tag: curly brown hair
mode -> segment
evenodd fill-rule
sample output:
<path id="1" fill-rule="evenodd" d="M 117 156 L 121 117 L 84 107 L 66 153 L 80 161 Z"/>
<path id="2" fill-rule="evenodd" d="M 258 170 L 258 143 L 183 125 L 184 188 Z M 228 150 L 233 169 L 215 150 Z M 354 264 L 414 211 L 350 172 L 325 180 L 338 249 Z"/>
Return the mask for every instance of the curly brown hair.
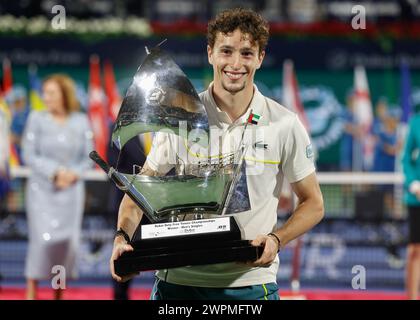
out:
<path id="1" fill-rule="evenodd" d="M 213 48 L 215 43 L 216 37 L 219 32 L 226 35 L 238 29 L 243 33 L 251 36 L 251 43 L 253 44 L 257 43 L 259 47 L 259 53 L 266 49 L 265 48 L 267 44 L 269 36 L 269 24 L 261 15 L 249 9 L 239 8 L 225 10 L 218 14 L 215 19 L 211 20 L 208 25 L 207 34 L 208 45 Z"/>
<path id="2" fill-rule="evenodd" d="M 44 83 L 51 81 L 57 83 L 62 93 L 63 97 L 64 107 L 67 114 L 69 114 L 72 112 L 79 111 L 80 105 L 76 95 L 76 87 L 74 81 L 68 76 L 64 74 L 53 74 L 45 77 Z"/>

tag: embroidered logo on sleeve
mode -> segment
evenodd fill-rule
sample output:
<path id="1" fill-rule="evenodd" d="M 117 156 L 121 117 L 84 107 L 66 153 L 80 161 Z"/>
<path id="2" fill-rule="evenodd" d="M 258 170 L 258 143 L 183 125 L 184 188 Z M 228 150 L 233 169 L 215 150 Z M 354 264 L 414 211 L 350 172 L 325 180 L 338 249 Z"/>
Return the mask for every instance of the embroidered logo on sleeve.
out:
<path id="1" fill-rule="evenodd" d="M 312 144 L 309 144 L 306 148 L 306 155 L 308 159 L 313 158 L 314 154 Z"/>

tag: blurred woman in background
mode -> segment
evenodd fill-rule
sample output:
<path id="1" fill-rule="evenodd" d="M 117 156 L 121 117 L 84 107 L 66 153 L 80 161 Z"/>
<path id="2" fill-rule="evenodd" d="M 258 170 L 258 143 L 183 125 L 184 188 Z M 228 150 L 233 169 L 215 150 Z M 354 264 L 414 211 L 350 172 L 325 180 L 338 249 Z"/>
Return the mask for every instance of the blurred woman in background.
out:
<path id="1" fill-rule="evenodd" d="M 76 263 L 85 198 L 85 191 L 84 184 L 81 178 L 84 171 L 91 167 L 91 161 L 88 157 L 89 152 L 93 149 L 93 137 L 87 116 L 79 111 L 79 104 L 76 98 L 74 82 L 66 75 L 55 74 L 48 77 L 43 84 L 43 98 L 46 107 L 45 111 L 31 113 L 26 126 L 22 143 L 23 159 L 32 172 L 26 187 L 26 209 L 28 221 L 29 237 L 29 242 L 25 270 L 25 275 L 27 279 L 27 299 L 36 299 L 36 293 L 38 280 L 45 279 L 51 279 L 55 274 L 52 267 L 59 265 L 64 267 L 66 279 L 77 277 L 77 267 Z M 55 287 L 54 298 L 61 299 L 63 286 L 61 282 L 60 288 Z"/>
<path id="2" fill-rule="evenodd" d="M 8 172 L 9 158 L 9 124 L 5 113 L 0 109 L 0 215 L 3 210 L 5 205 L 3 200 L 6 198 L 7 193 L 9 189 L 9 176 Z M 0 100 L 0 105 L 2 102 Z"/>

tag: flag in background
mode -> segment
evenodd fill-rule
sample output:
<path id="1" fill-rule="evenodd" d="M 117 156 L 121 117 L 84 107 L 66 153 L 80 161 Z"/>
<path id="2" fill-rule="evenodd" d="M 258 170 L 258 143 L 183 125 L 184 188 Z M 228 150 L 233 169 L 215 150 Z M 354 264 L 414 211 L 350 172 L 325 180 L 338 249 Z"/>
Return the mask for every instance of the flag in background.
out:
<path id="1" fill-rule="evenodd" d="M 405 140 L 408 128 L 408 122 L 410 118 L 413 113 L 413 103 L 411 93 L 411 80 L 409 67 L 407 61 L 401 61 L 400 66 L 400 103 L 402 111 L 401 115 L 400 122 L 397 128 L 397 140 L 402 144 Z M 402 151 L 402 147 L 400 151 L 399 157 L 396 157 L 395 165 L 395 169 L 398 173 L 402 171 L 401 163 Z"/>
<path id="2" fill-rule="evenodd" d="M 13 85 L 12 74 L 12 68 L 10 60 L 6 58 L 4 58 L 3 63 L 3 93 L 5 97 L 9 94 L 12 89 Z"/>
<path id="3" fill-rule="evenodd" d="M 310 129 L 309 122 L 305 113 L 305 111 L 299 95 L 299 89 L 297 79 L 295 74 L 293 62 L 290 60 L 285 60 L 283 66 L 283 94 L 282 101 L 284 106 L 297 113 L 306 130 L 310 133 Z"/>
<path id="4" fill-rule="evenodd" d="M 3 74 L 1 83 L 0 88 L 0 109 L 5 115 L 9 123 L 11 122 L 11 111 L 9 107 L 6 102 L 6 94 L 9 93 L 12 87 L 12 78 L 10 62 L 6 57 L 3 61 L 2 68 Z"/>
<path id="5" fill-rule="evenodd" d="M 36 65 L 30 65 L 28 68 L 28 72 L 30 91 L 30 98 L 29 96 L 31 110 L 40 111 L 45 109 L 45 106 L 42 100 L 41 95 L 42 97 L 41 81 L 37 73 L 37 69 Z"/>
<path id="6" fill-rule="evenodd" d="M 2 81 L 3 85 L 3 98 L 0 97 L 0 107 L 2 110 L 6 110 L 6 116 L 8 119 L 10 124 L 12 120 L 12 111 L 5 101 L 8 95 L 12 93 L 13 85 L 12 68 L 10 60 L 4 57 L 2 66 L 3 68 L 3 77 Z M 15 167 L 21 165 L 19 158 L 16 146 L 10 140 L 9 153 L 9 167 Z"/>
<path id="7" fill-rule="evenodd" d="M 113 123 L 117 118 L 118 114 L 121 104 L 121 98 L 115 78 L 113 67 L 111 61 L 106 61 L 104 65 L 104 82 L 105 92 L 107 97 L 108 111 L 108 115 Z"/>
<path id="8" fill-rule="evenodd" d="M 10 123 L 5 114 L 1 109 L 0 111 L 0 201 L 2 201 L 8 193 L 10 188 L 9 165 L 9 123 Z M 0 92 L 0 108 L 1 106 L 2 100 L 1 89 Z"/>
<path id="9" fill-rule="evenodd" d="M 372 126 L 373 120 L 372 104 L 371 102 L 368 83 L 366 73 L 364 67 L 359 65 L 355 67 L 354 74 L 354 111 L 356 119 L 361 126 L 365 132 L 368 132 Z"/>
<path id="10" fill-rule="evenodd" d="M 413 107 L 411 97 L 411 80 L 409 67 L 406 61 L 402 61 L 400 65 L 400 100 L 402 111 L 401 122 L 407 124 L 410 117 L 413 111 Z"/>
<path id="11" fill-rule="evenodd" d="M 372 105 L 370 97 L 368 82 L 366 72 L 364 66 L 359 65 L 354 68 L 354 86 L 353 109 L 355 120 L 360 127 L 363 139 L 361 143 L 362 150 L 354 150 L 353 155 L 355 170 L 369 170 L 373 167 L 374 147 L 374 138 L 371 132 L 371 130 L 373 123 L 373 116 Z M 363 163 L 357 165 L 362 158 Z"/>
<path id="12" fill-rule="evenodd" d="M 0 113 L 1 111 L 4 115 L 8 123 L 10 124 L 11 120 L 11 113 L 7 104 L 5 100 L 3 92 L 0 85 Z"/>
<path id="13" fill-rule="evenodd" d="M 89 100 L 88 113 L 94 135 L 95 149 L 103 159 L 107 160 L 107 148 L 109 132 L 108 120 L 104 94 L 101 83 L 100 66 L 99 57 L 96 55 L 92 55 L 90 58 L 89 94 Z"/>
<path id="14" fill-rule="evenodd" d="M 9 158 L 9 166 L 12 168 L 20 166 L 21 164 L 18 153 L 16 147 L 13 143 L 10 143 Z"/>
<path id="15" fill-rule="evenodd" d="M 2 63 L 2 69 L 3 73 L 2 78 L 2 86 L 0 86 L 0 110 L 2 110 L 6 116 L 7 120 L 11 123 L 11 111 L 6 101 L 6 95 L 11 92 L 12 86 L 12 77 L 11 66 L 10 61 L 6 58 L 5 58 Z"/>

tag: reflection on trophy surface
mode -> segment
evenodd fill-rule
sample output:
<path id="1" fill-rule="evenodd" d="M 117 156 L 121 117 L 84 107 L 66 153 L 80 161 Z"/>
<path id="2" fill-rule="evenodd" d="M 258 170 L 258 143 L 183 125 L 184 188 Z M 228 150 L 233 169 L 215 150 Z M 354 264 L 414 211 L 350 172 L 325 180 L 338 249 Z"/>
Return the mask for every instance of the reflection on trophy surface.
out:
<path id="1" fill-rule="evenodd" d="M 154 48 L 148 55 L 143 63 L 137 71 L 122 104 L 113 133 L 113 142 L 121 149 L 126 142 L 138 134 L 148 132 L 156 132 L 163 129 L 171 129 L 176 135 L 178 132 L 180 121 L 185 121 L 188 126 L 188 131 L 195 129 L 205 130 L 208 134 L 209 126 L 205 109 L 190 81 L 183 72 L 167 54 L 158 48 Z"/>

